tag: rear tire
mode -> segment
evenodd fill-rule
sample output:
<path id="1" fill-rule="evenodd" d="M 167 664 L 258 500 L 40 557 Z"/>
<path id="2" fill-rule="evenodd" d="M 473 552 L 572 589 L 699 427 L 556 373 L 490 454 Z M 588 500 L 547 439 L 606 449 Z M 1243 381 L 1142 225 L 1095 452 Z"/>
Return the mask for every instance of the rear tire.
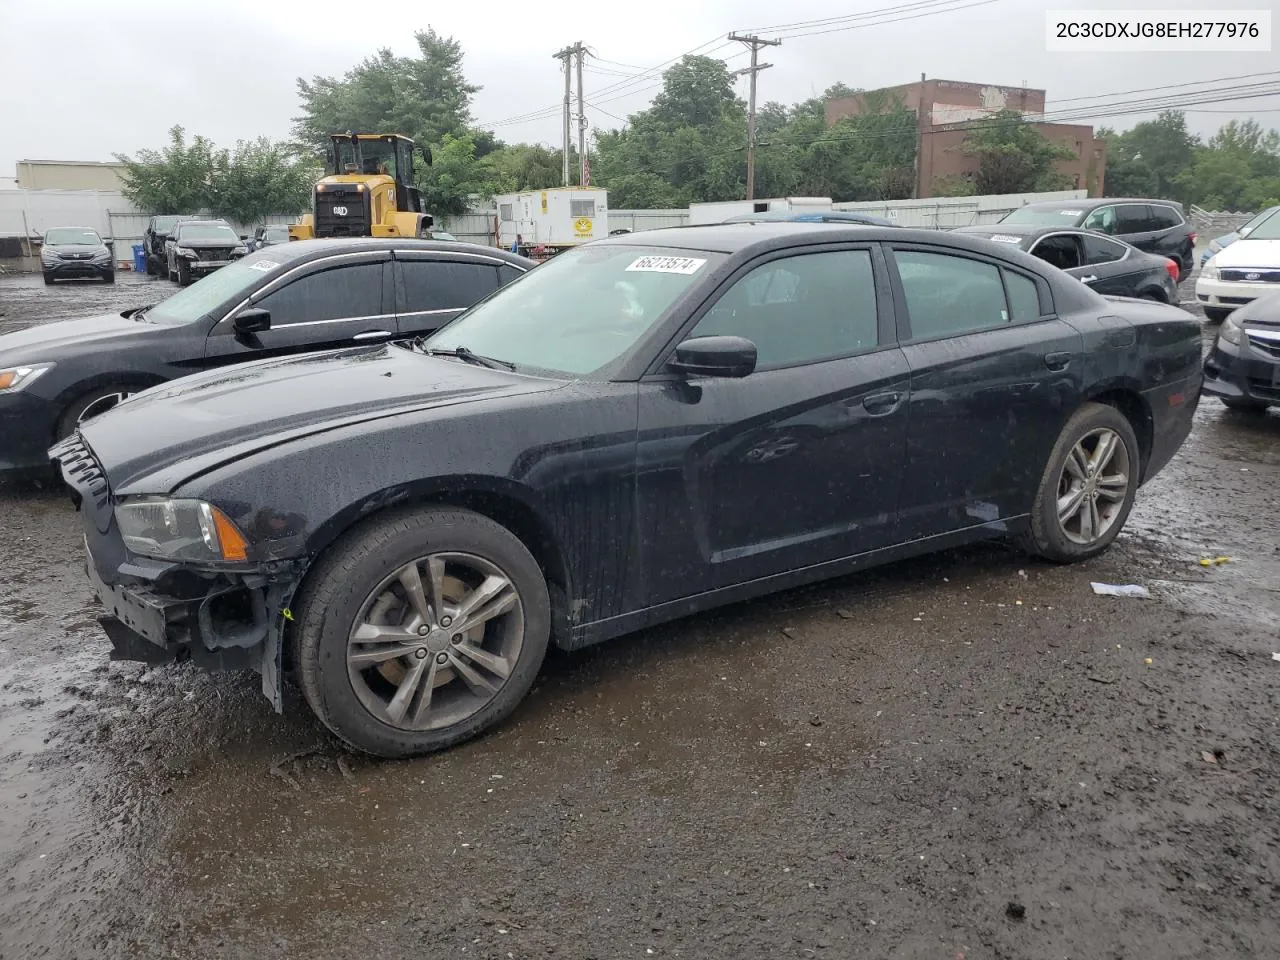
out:
<path id="1" fill-rule="evenodd" d="M 1204 307 L 1203 310 L 1205 316 L 1208 321 L 1214 323 L 1222 323 L 1232 310 L 1212 307 Z"/>
<path id="2" fill-rule="evenodd" d="M 1112 406 L 1087 402 L 1069 419 L 1050 455 L 1032 505 L 1029 530 L 1021 539 L 1021 546 L 1032 554 L 1057 563 L 1071 563 L 1089 559 L 1105 551 L 1120 533 L 1132 508 L 1141 474 L 1140 450 L 1134 431 L 1127 418 Z M 1109 454 L 1103 444 L 1113 444 Z"/>
<path id="3" fill-rule="evenodd" d="M 529 550 L 510 531 L 486 517 L 463 508 L 433 507 L 391 513 L 352 532 L 321 558 L 306 579 L 296 605 L 291 637 L 296 673 L 308 704 L 329 730 L 354 748 L 383 757 L 406 757 L 436 751 L 470 739 L 507 717 L 528 692 L 544 658 L 550 636 L 550 602 L 545 578 Z M 416 606 L 404 585 L 406 577 L 420 589 Z M 481 593 L 491 583 L 497 592 Z M 472 614 L 497 610 L 484 618 Z M 360 630 L 373 638 L 361 641 Z"/>

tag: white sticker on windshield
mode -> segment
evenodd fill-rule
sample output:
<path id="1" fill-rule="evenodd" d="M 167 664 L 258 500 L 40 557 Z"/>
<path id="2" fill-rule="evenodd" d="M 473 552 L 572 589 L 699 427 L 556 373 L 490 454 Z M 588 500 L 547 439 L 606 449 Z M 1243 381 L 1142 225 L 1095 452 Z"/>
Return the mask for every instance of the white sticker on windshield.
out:
<path id="1" fill-rule="evenodd" d="M 275 268 L 278 264 L 272 261 L 266 260 L 259 260 L 249 264 L 249 268 L 263 272 L 268 272 Z"/>
<path id="2" fill-rule="evenodd" d="M 1014 235 L 1003 235 L 998 234 L 990 236 L 990 239 L 995 242 L 1010 243 L 1020 243 L 1022 238 Z"/>
<path id="3" fill-rule="evenodd" d="M 1081 215 L 1085 211 L 1081 210 L 1069 209 L 1059 210 L 1058 213 L 1063 216 L 1072 216 L 1072 217 Z"/>
<path id="4" fill-rule="evenodd" d="M 690 275 L 694 273 L 706 263 L 706 258 L 697 258 L 658 256 L 649 255 L 640 257 L 630 264 L 625 270 L 630 271 L 657 272 Z"/>

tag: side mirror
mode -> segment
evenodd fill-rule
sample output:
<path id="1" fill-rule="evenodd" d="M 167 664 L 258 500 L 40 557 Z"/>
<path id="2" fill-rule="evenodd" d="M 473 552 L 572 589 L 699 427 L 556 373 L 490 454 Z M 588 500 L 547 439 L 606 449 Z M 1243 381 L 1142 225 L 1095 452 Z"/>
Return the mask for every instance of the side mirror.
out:
<path id="1" fill-rule="evenodd" d="M 239 235 L 239 239 L 242 241 L 246 241 L 250 239 L 249 235 Z"/>
<path id="2" fill-rule="evenodd" d="M 271 319 L 269 311 L 261 308 L 248 308 L 237 314 L 233 321 L 236 334 L 256 334 L 271 329 Z"/>
<path id="3" fill-rule="evenodd" d="M 107 248 L 112 249 L 114 248 L 114 239 L 104 239 L 102 242 Z"/>
<path id="4" fill-rule="evenodd" d="M 757 359 L 757 349 L 754 343 L 744 338 L 735 336 L 706 336 L 688 339 L 677 346 L 674 356 L 667 364 L 668 369 L 682 374 L 715 377 L 740 378 L 748 376 L 755 370 Z"/>

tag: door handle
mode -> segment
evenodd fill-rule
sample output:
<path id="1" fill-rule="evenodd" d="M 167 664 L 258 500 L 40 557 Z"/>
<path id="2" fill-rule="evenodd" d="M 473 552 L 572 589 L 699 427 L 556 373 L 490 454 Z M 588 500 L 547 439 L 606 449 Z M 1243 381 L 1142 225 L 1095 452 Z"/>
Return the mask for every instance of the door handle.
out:
<path id="1" fill-rule="evenodd" d="M 863 399 L 862 404 L 868 413 L 878 416 L 892 413 L 898 406 L 902 398 L 901 394 L 897 392 L 869 395 Z"/>
<path id="2" fill-rule="evenodd" d="M 354 335 L 352 339 L 359 341 L 387 338 L 391 336 L 391 332 L 384 330 L 374 330 L 372 331 L 365 331 Z"/>
<path id="3" fill-rule="evenodd" d="M 1044 361 L 1048 369 L 1055 371 L 1061 371 L 1067 368 L 1072 357 L 1071 352 L 1052 352 L 1044 355 Z"/>
<path id="4" fill-rule="evenodd" d="M 1089 276 L 1080 277 L 1081 283 L 1090 283 L 1095 281 L 1098 279 L 1097 275 L 1091 275 Z"/>

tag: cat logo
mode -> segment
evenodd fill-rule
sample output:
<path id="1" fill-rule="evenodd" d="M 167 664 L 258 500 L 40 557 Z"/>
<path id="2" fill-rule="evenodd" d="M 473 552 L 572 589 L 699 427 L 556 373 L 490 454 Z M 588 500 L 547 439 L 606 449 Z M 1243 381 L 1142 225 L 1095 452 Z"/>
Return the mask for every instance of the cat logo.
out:
<path id="1" fill-rule="evenodd" d="M 580 237 L 588 237 L 592 234 L 593 222 L 590 217 L 578 217 L 574 223 L 574 228 L 575 236 Z"/>
<path id="2" fill-rule="evenodd" d="M 344 217 L 348 214 L 348 210 L 346 206 L 333 206 L 332 211 L 335 216 Z"/>

